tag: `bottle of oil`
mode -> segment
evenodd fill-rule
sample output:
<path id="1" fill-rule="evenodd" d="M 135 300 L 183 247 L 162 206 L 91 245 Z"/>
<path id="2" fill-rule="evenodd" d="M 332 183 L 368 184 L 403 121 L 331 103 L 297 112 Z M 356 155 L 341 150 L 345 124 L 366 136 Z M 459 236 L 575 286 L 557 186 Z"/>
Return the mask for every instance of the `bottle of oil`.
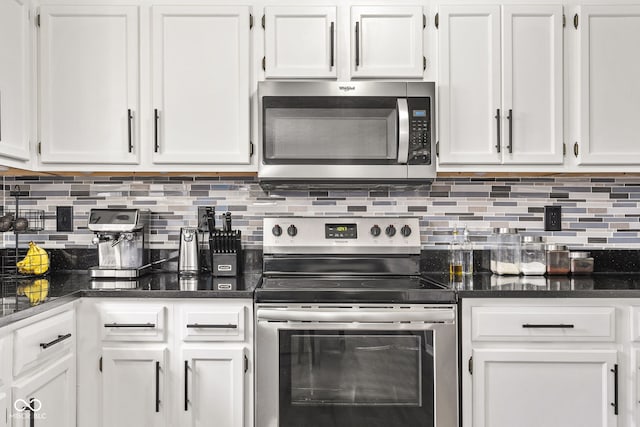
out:
<path id="1" fill-rule="evenodd" d="M 452 230 L 452 236 L 449 247 L 449 268 L 450 278 L 457 279 L 461 277 L 463 273 L 463 241 L 461 236 L 457 227 Z"/>

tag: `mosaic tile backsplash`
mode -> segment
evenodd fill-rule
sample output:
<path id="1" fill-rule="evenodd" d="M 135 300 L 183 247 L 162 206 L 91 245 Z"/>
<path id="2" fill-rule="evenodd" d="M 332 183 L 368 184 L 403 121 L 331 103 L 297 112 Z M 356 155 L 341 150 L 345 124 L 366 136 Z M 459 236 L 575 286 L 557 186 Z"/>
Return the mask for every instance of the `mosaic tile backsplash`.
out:
<path id="1" fill-rule="evenodd" d="M 262 217 L 267 216 L 291 215 L 362 216 L 409 215 L 420 217 L 422 243 L 425 249 L 447 245 L 452 227 L 466 225 L 477 248 L 482 248 L 493 227 L 515 227 L 523 234 L 544 235 L 547 242 L 562 243 L 570 246 L 606 249 L 619 248 L 640 248 L 640 177 L 594 177 L 438 178 L 432 185 L 414 188 L 395 188 L 360 190 L 327 190 L 307 189 L 263 191 L 254 177 L 186 177 L 160 176 L 138 177 L 105 177 L 24 176 L 3 178 L 3 208 L 12 212 L 15 208 L 15 192 L 18 185 L 20 209 L 40 209 L 45 212 L 44 231 L 19 235 L 20 242 L 35 241 L 46 248 L 90 248 L 93 235 L 87 228 L 89 209 L 96 207 L 134 207 L 151 210 L 151 249 L 177 249 L 180 226 L 198 226 L 198 206 L 214 206 L 217 213 L 232 211 L 235 228 L 241 228 L 245 247 L 260 248 L 262 241 Z M 544 232 L 544 205 L 562 205 L 562 232 Z M 73 206 L 73 232 L 56 232 L 56 206 Z M 2 235 L 5 247 L 13 247 L 15 237 L 11 231 Z"/>

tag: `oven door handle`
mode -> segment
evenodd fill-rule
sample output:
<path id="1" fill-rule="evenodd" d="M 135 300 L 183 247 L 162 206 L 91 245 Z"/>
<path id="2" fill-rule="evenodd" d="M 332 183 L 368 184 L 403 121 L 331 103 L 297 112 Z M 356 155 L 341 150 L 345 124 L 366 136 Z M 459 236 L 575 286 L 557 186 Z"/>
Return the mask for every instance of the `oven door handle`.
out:
<path id="1" fill-rule="evenodd" d="M 408 160 L 409 150 L 409 121 L 408 104 L 406 98 L 397 98 L 398 124 L 398 151 L 397 162 L 400 164 L 406 164 Z"/>
<path id="2" fill-rule="evenodd" d="M 356 311 L 340 312 L 329 310 L 299 310 L 258 308 L 256 316 L 258 320 L 275 321 L 325 322 L 336 323 L 350 322 L 369 323 L 408 322 L 408 321 L 433 323 L 454 322 L 456 313 L 452 310 L 445 310 L 437 309 L 411 312 L 397 311 Z"/>

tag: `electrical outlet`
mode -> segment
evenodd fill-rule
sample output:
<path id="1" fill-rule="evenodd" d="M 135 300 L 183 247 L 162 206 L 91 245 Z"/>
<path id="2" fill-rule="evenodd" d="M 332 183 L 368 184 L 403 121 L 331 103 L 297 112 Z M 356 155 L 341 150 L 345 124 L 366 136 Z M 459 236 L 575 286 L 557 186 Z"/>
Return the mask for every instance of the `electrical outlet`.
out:
<path id="1" fill-rule="evenodd" d="M 562 231 L 561 222 L 561 206 L 557 206 L 544 206 L 544 227 L 545 231 Z"/>
<path id="2" fill-rule="evenodd" d="M 69 232 L 73 231 L 73 206 L 56 206 L 56 230 L 59 232 Z"/>

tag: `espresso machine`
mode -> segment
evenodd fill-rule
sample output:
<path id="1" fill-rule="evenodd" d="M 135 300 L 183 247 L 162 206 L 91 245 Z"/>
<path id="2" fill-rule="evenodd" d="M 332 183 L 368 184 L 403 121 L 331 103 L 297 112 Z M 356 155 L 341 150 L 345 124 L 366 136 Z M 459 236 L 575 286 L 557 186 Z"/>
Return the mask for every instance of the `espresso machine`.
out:
<path id="1" fill-rule="evenodd" d="M 135 279 L 146 273 L 151 266 L 150 259 L 150 252 L 148 248 L 149 236 L 149 211 L 138 209 L 101 208 L 91 209 L 87 228 L 94 232 L 95 236 L 92 241 L 98 248 L 99 265 L 89 269 L 90 277 L 97 278 Z"/>

